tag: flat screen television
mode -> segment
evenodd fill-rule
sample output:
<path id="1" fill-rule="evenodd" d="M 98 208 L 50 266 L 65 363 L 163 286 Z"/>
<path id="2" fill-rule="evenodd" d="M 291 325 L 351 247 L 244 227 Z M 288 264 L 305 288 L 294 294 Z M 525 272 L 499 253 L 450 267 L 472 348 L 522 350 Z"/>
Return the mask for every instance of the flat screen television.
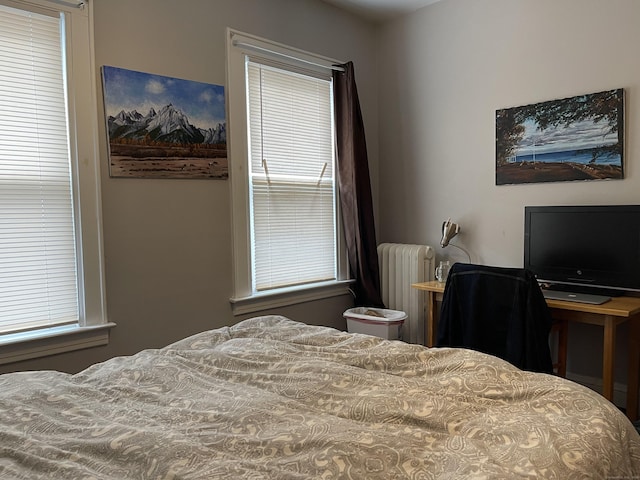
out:
<path id="1" fill-rule="evenodd" d="M 611 295 L 622 295 L 626 291 L 640 291 L 640 205 L 609 205 L 603 206 L 525 206 L 524 243 L 524 267 L 532 271 L 540 283 L 547 283 L 550 288 L 575 292 Z"/>

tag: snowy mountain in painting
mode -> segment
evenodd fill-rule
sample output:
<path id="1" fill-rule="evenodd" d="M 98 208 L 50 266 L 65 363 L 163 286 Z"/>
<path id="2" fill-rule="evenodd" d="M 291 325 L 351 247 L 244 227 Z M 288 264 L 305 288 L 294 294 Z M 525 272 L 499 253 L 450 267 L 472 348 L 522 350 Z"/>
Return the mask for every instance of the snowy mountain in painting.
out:
<path id="1" fill-rule="evenodd" d="M 125 125 L 133 124 L 141 120 L 143 116 L 135 110 L 131 112 L 126 112 L 123 110 L 115 117 L 110 117 L 110 123 L 113 118 L 113 123 L 120 126 Z"/>
<path id="2" fill-rule="evenodd" d="M 226 125 L 220 122 L 215 128 L 201 129 L 192 124 L 186 114 L 169 103 L 158 112 L 152 107 L 146 116 L 141 114 L 135 110 L 128 112 L 122 110 L 115 116 L 108 116 L 108 128 L 110 141 L 123 139 L 155 141 L 182 144 L 215 144 L 226 143 Z"/>

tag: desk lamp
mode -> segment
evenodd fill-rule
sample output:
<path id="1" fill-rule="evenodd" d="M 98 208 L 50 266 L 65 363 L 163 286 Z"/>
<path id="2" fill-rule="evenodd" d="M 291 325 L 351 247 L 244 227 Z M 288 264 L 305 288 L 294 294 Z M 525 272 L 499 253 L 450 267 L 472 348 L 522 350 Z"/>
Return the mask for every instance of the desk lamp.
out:
<path id="1" fill-rule="evenodd" d="M 466 250 L 459 246 L 454 244 L 450 244 L 450 242 L 460 231 L 460 226 L 457 224 L 452 222 L 450 217 L 442 224 L 442 235 L 440 243 L 441 247 L 444 248 L 450 245 L 459 249 L 463 251 L 467 256 L 469 260 L 469 263 L 471 263 L 471 259 L 470 255 Z"/>
<path id="2" fill-rule="evenodd" d="M 452 222 L 450 217 L 443 223 L 442 228 L 442 237 L 440 243 L 441 247 L 445 247 L 449 245 L 450 240 L 456 235 L 460 232 L 460 226 L 457 224 Z"/>

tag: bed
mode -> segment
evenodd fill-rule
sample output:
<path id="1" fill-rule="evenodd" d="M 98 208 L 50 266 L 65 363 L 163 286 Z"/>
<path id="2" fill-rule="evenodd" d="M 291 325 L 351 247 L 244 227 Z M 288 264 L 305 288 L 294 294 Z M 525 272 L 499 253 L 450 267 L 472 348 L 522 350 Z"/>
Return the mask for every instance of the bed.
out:
<path id="1" fill-rule="evenodd" d="M 470 350 L 426 347 L 299 323 L 278 315 L 248 319 L 234 326 L 203 332 L 160 349 L 146 350 L 130 357 L 114 358 L 73 375 L 50 371 L 12 373 L 0 376 L 0 478 L 7 479 L 313 479 L 546 478 L 638 478 L 640 474 L 640 437 L 628 419 L 601 395 L 569 381 L 549 375 L 524 372 L 499 359 Z"/>

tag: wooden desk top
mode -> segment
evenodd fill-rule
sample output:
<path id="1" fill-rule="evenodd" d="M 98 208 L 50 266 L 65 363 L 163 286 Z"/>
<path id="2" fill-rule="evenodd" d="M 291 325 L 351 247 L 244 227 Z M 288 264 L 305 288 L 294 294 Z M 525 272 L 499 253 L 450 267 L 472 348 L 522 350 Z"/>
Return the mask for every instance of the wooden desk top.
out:
<path id="1" fill-rule="evenodd" d="M 547 305 L 552 308 L 604 315 L 610 315 L 618 317 L 631 317 L 640 313 L 640 298 L 636 297 L 612 297 L 609 301 L 599 305 L 595 305 L 583 303 L 548 299 Z M 444 293 L 445 283 L 434 281 L 415 283 L 411 287 L 421 290 L 437 293 Z"/>
<path id="2" fill-rule="evenodd" d="M 419 290 L 432 291 L 430 292 L 443 293 L 444 291 L 445 283 L 436 281 L 427 281 L 429 282 L 415 283 L 410 286 Z"/>

